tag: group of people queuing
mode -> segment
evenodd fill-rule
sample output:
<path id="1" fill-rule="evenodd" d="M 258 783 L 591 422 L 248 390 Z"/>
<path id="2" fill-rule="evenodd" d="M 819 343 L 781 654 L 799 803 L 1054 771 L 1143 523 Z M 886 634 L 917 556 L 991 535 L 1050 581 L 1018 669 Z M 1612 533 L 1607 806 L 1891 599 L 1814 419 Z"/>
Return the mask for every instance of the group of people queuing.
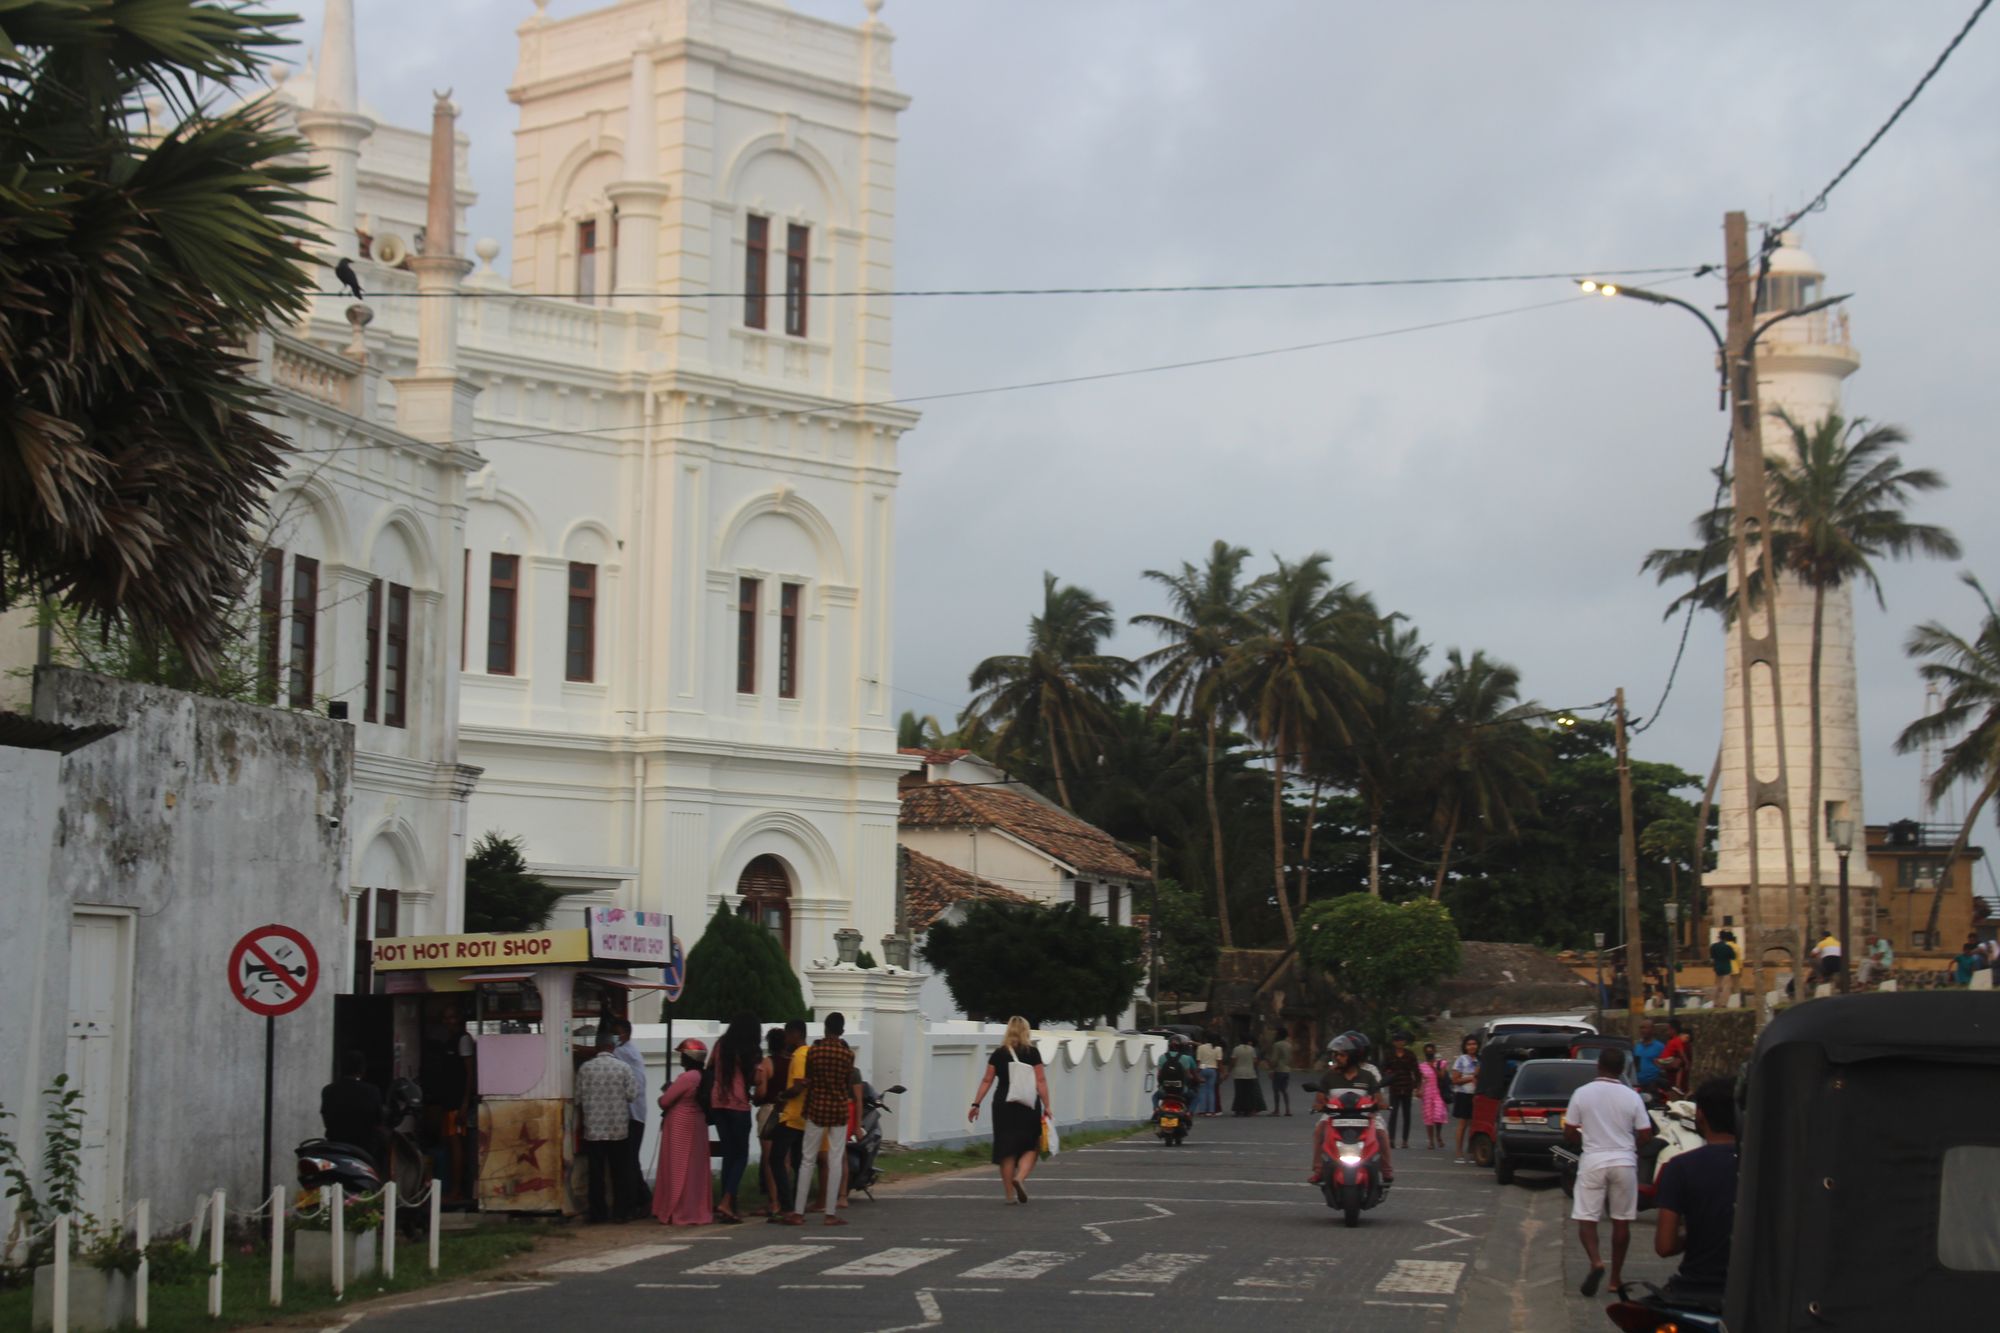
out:
<path id="1" fill-rule="evenodd" d="M 1246 1034 L 1226 1046 L 1223 1035 L 1212 1030 L 1202 1033 L 1198 1040 L 1173 1034 L 1155 1072 L 1172 1064 L 1184 1066 L 1192 1092 L 1190 1114 L 1206 1117 L 1222 1116 L 1224 1083 L 1230 1085 L 1228 1113 L 1237 1117 L 1292 1115 L 1290 1084 L 1292 1075 L 1300 1070 L 1295 1045 L 1283 1028 L 1277 1028 L 1262 1042 Z M 1271 1102 L 1265 1102 L 1262 1079 L 1270 1078 Z"/>
<path id="2" fill-rule="evenodd" d="M 640 1150 L 648 1113 L 643 1060 L 631 1042 L 631 1025 L 623 1018 L 608 1018 L 600 1024 L 593 1057 L 577 1069 L 575 1092 L 588 1171 L 588 1221 L 624 1222 L 648 1215 L 669 1226 L 743 1222 L 739 1197 L 753 1129 L 761 1143 L 766 1221 L 800 1226 L 809 1207 L 824 1211 L 824 1225 L 844 1225 L 849 1190 L 844 1177 L 847 1139 L 858 1130 L 862 1088 L 854 1053 L 844 1039 L 844 1016 L 833 1012 L 824 1019 L 822 1038 L 808 1044 L 806 1025 L 798 1020 L 760 1036 L 756 1017 L 743 1014 L 731 1022 L 711 1052 L 702 1040 L 688 1037 L 673 1048 L 678 1070 L 657 1098 L 661 1121 L 654 1180 L 649 1193 L 641 1167 Z M 711 1169 L 711 1155 L 720 1155 L 719 1178 Z"/>

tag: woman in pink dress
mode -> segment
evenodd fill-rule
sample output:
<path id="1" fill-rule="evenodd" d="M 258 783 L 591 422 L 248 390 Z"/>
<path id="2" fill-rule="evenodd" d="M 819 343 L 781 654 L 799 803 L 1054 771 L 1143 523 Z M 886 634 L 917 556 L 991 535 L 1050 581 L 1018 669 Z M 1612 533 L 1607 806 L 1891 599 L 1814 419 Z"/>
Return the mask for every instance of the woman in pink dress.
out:
<path id="1" fill-rule="evenodd" d="M 713 1222 L 710 1198 L 711 1180 L 706 1117 L 698 1101 L 697 1093 L 707 1052 L 704 1042 L 691 1038 L 677 1046 L 683 1072 L 660 1094 L 659 1103 L 663 1113 L 652 1212 L 659 1222 L 670 1225 L 704 1225 Z"/>
<path id="2" fill-rule="evenodd" d="M 1444 1093 L 1445 1081 L 1448 1077 L 1444 1065 L 1438 1058 L 1436 1044 L 1426 1043 L 1423 1049 L 1419 1072 L 1423 1120 L 1427 1135 L 1427 1147 L 1435 1149 L 1443 1147 L 1444 1128 L 1449 1118 L 1449 1110 Z"/>

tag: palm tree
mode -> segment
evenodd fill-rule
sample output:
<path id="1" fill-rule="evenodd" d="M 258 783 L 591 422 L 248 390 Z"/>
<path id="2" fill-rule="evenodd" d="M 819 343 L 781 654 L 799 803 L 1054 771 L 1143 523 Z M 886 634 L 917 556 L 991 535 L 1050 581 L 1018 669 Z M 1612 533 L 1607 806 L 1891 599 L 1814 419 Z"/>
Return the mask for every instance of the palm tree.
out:
<path id="1" fill-rule="evenodd" d="M 1542 711 L 1537 703 L 1519 701 L 1520 671 L 1477 650 L 1468 660 L 1453 648 L 1432 689 L 1438 739 L 1436 812 L 1442 831 L 1442 853 L 1432 890 L 1433 899 L 1440 899 L 1462 820 L 1469 813 L 1481 829 L 1513 834 L 1516 815 L 1534 812 L 1536 788 L 1548 772 L 1548 753 L 1541 737 L 1527 722 Z"/>
<path id="2" fill-rule="evenodd" d="M 0 6 L 0 160 L 9 168 L 0 213 L 0 609 L 17 599 L 57 602 L 109 631 L 124 624 L 144 643 L 175 646 L 198 671 L 212 672 L 224 655 L 230 611 L 258 550 L 259 523 L 286 444 L 260 416 L 269 406 L 239 348 L 260 325 L 294 323 L 306 308 L 313 231 L 303 211 L 315 169 L 289 164 L 307 145 L 278 131 L 268 100 L 213 114 L 194 101 L 201 85 L 238 88 L 257 79 L 268 49 L 285 44 L 277 17 L 237 5 L 170 0 L 134 6 L 107 0 L 15 0 Z M 162 98 L 180 123 L 157 137 L 147 131 L 146 101 Z"/>
<path id="3" fill-rule="evenodd" d="M 1288 943 L 1297 935 L 1285 877 L 1284 795 L 1288 763 L 1300 770 L 1312 764 L 1315 744 L 1350 744 L 1362 724 L 1362 710 L 1374 692 L 1359 664 L 1378 619 L 1372 601 L 1350 583 L 1333 583 L 1328 555 L 1317 552 L 1295 564 L 1278 557 L 1276 569 L 1263 580 L 1246 616 L 1247 633 L 1234 652 L 1227 674 L 1252 728 L 1271 751 L 1274 890 Z"/>
<path id="4" fill-rule="evenodd" d="M 937 718 L 931 715 L 920 716 L 913 710 L 905 710 L 898 721 L 897 740 L 898 747 L 904 749 L 936 749 L 943 748 L 945 737 Z"/>
<path id="5" fill-rule="evenodd" d="M 1825 605 L 1828 592 L 1854 582 L 1866 583 L 1885 606 L 1873 561 L 1919 554 L 1955 559 L 1961 552 L 1957 541 L 1945 528 L 1909 522 L 1902 508 L 1913 494 L 1943 488 L 1943 477 L 1930 469 L 1905 469 L 1894 447 L 1906 442 L 1906 434 L 1896 426 L 1872 426 L 1863 418 L 1849 423 L 1833 412 L 1809 429 L 1780 408 L 1776 415 L 1790 432 L 1793 450 L 1768 457 L 1768 483 L 1773 519 L 1789 537 L 1782 549 L 1774 546 L 1778 567 L 1813 591 L 1809 684 L 1809 796 L 1808 880 L 1813 894 L 1811 916 L 1825 918 L 1820 872 L 1822 764 L 1822 717 L 1821 694 Z"/>
<path id="6" fill-rule="evenodd" d="M 1077 585 L 1060 585 L 1055 575 L 1044 572 L 1044 609 L 1030 621 L 1027 653 L 989 657 L 975 666 L 968 683 L 975 693 L 966 710 L 969 720 L 995 728 L 993 743 L 996 757 L 1040 743 L 1045 747 L 1061 806 L 1074 812 L 1064 761 L 1067 756 L 1071 767 L 1081 767 L 1109 722 L 1109 709 L 1138 674 L 1133 662 L 1097 651 L 1115 625 L 1111 605 Z"/>
<path id="7" fill-rule="evenodd" d="M 1411 755 L 1427 748 L 1422 737 L 1427 725 L 1428 690 L 1422 666 L 1429 652 L 1415 627 L 1398 628 L 1399 616 L 1383 617 L 1371 635 L 1364 670 L 1373 688 L 1363 707 L 1364 726 L 1342 765 L 1367 811 L 1369 823 L 1369 892 L 1381 897 L 1381 839 L 1384 808 L 1412 781 Z"/>
<path id="8" fill-rule="evenodd" d="M 1146 683 L 1155 710 L 1173 709 L 1176 725 L 1189 718 L 1199 719 L 1205 736 L 1205 791 L 1221 947 L 1233 947 L 1228 907 L 1226 862 L 1216 784 L 1217 735 L 1235 711 L 1226 683 L 1225 668 L 1244 631 L 1244 610 L 1251 588 L 1242 583 L 1242 569 L 1250 551 L 1217 539 L 1200 568 L 1184 561 L 1176 574 L 1147 569 L 1143 576 L 1165 587 L 1171 611 L 1167 615 L 1141 614 L 1130 623 L 1152 629 L 1168 641 L 1164 646 L 1140 657 L 1136 665 L 1153 673 Z"/>
<path id="9" fill-rule="evenodd" d="M 1953 863 L 1963 855 L 1981 811 L 2000 789 L 2000 611 L 1977 579 L 1968 573 L 1961 578 L 1979 595 L 1985 614 L 1974 638 L 1966 640 L 1936 620 L 1914 628 L 1904 648 L 1909 657 L 1928 659 L 1918 670 L 1924 681 L 1943 690 L 1939 710 L 1906 726 L 1894 745 L 1898 753 L 1911 753 L 1932 742 L 1948 742 L 1936 772 L 1926 775 L 1929 799 L 1939 801 L 1959 782 L 1977 783 L 1979 790 L 1940 873 L 1927 924 L 1927 937 L 1935 941 L 1942 901 Z"/>

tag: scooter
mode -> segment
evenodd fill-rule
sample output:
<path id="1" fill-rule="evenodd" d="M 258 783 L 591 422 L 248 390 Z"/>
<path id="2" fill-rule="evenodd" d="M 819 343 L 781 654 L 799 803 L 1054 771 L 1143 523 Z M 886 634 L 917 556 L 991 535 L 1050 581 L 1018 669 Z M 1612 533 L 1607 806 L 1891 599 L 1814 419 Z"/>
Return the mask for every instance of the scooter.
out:
<path id="1" fill-rule="evenodd" d="M 1656 1134 L 1640 1146 L 1638 1170 L 1638 1206 L 1642 1211 L 1654 1208 L 1659 1174 L 1667 1162 L 1682 1153 L 1700 1148 L 1704 1142 L 1699 1132 L 1694 1104 L 1689 1100 L 1649 1101 L 1649 1112 Z M 1568 1146 L 1558 1146 L 1551 1151 L 1566 1196 L 1573 1197 L 1580 1166 L 1580 1152 Z"/>
<path id="2" fill-rule="evenodd" d="M 1681 1300 L 1670 1300 L 1657 1288 L 1642 1282 L 1633 1282 L 1621 1289 L 1618 1300 L 1605 1308 L 1611 1322 L 1626 1333 L 1721 1333 L 1724 1327 L 1721 1310 Z"/>
<path id="3" fill-rule="evenodd" d="M 318 1189 L 338 1184 L 347 1197 L 373 1193 L 381 1187 L 381 1178 L 373 1154 L 355 1145 L 319 1138 L 305 1141 L 295 1149 L 297 1179 L 301 1188 Z"/>
<path id="4" fill-rule="evenodd" d="M 864 1082 L 862 1086 L 862 1107 L 859 1136 L 848 1143 L 846 1165 L 851 1190 L 862 1191 L 873 1201 L 872 1187 L 882 1179 L 876 1163 L 882 1144 L 881 1115 L 888 1107 L 886 1102 L 877 1096 L 871 1085 Z M 884 1095 L 901 1095 L 907 1090 L 901 1085 L 889 1087 Z"/>
<path id="5" fill-rule="evenodd" d="M 1163 1087 L 1154 1116 L 1156 1135 L 1169 1146 L 1177 1146 L 1185 1140 L 1191 1128 L 1192 1118 L 1184 1088 L 1172 1089 Z"/>
<path id="6" fill-rule="evenodd" d="M 1384 1140 L 1377 1124 L 1375 1099 L 1362 1091 L 1349 1088 L 1332 1093 L 1318 1128 L 1321 1187 L 1327 1206 L 1341 1213 L 1347 1226 L 1357 1227 L 1361 1211 L 1376 1207 L 1385 1200 L 1389 1187 L 1382 1174 Z M 1318 1083 L 1304 1083 L 1306 1092 L 1318 1093 Z"/>

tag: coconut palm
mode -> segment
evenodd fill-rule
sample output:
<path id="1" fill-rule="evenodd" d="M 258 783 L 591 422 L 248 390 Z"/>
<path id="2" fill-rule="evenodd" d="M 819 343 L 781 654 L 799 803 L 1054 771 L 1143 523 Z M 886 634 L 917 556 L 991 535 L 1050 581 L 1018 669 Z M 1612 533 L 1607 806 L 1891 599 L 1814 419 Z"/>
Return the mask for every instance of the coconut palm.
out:
<path id="1" fill-rule="evenodd" d="M 1152 673 L 1146 684 L 1154 710 L 1172 709 L 1176 723 L 1197 720 L 1203 729 L 1205 745 L 1205 800 L 1208 819 L 1220 941 L 1224 948 L 1233 947 L 1228 907 L 1226 862 L 1216 784 L 1217 737 L 1236 711 L 1225 678 L 1227 664 L 1245 629 L 1244 610 L 1253 585 L 1246 587 L 1241 573 L 1250 551 L 1217 539 L 1200 568 L 1184 561 L 1177 573 L 1148 569 L 1143 576 L 1166 589 L 1170 613 L 1136 615 L 1130 623 L 1152 629 L 1168 643 L 1138 659 L 1137 666 Z"/>
<path id="2" fill-rule="evenodd" d="M 1427 749 L 1423 738 L 1428 722 L 1428 688 L 1422 667 L 1429 651 L 1415 626 L 1400 627 L 1399 617 L 1389 616 L 1375 625 L 1364 659 L 1364 671 L 1373 689 L 1362 708 L 1364 726 L 1338 763 L 1364 805 L 1369 820 L 1369 892 L 1381 897 L 1381 842 L 1384 808 L 1405 791 L 1414 775 L 1410 757 Z"/>
<path id="3" fill-rule="evenodd" d="M 1333 583 L 1328 555 L 1317 552 L 1294 564 L 1279 557 L 1275 570 L 1263 579 L 1246 614 L 1247 632 L 1234 652 L 1226 676 L 1252 729 L 1271 751 L 1274 890 L 1288 943 L 1297 932 L 1285 881 L 1284 797 L 1287 771 L 1307 769 L 1314 761 L 1316 746 L 1351 743 L 1363 725 L 1362 711 L 1374 692 L 1360 664 L 1378 619 L 1371 599 L 1349 583 Z"/>
<path id="4" fill-rule="evenodd" d="M 195 102 L 197 84 L 233 89 L 254 80 L 285 19 L 238 5 L 178 0 L 13 0 L 0 6 L 0 330 L 0 608 L 19 598 L 55 601 L 108 629 L 125 624 L 143 640 L 175 645 L 197 669 L 212 669 L 221 656 L 229 610 L 255 557 L 265 498 L 279 471 L 283 441 L 258 415 L 269 408 L 239 349 L 263 324 L 296 322 L 310 292 L 305 186 L 317 173 L 285 162 L 304 152 L 304 142 L 278 132 L 266 101 L 215 114 Z M 144 103 L 162 98 L 177 125 L 152 134 Z"/>
<path id="5" fill-rule="evenodd" d="M 898 720 L 897 743 L 900 749 L 936 749 L 943 748 L 945 737 L 937 718 L 932 715 L 919 715 L 913 710 L 905 710 Z"/>
<path id="6" fill-rule="evenodd" d="M 1904 648 L 1911 658 L 1926 659 L 1918 674 L 1943 693 L 1938 710 L 1906 726 L 1894 746 L 1899 753 L 1911 753 L 1930 743 L 1945 743 L 1937 771 L 1926 775 L 1928 797 L 1935 803 L 1961 782 L 1976 784 L 1979 790 L 1939 875 L 1926 929 L 1928 938 L 1935 942 L 1942 900 L 1952 864 L 1963 855 L 1979 815 L 2000 788 L 2000 610 L 1977 579 L 1967 573 L 1961 578 L 1979 597 L 1985 614 L 1973 638 L 1967 640 L 1936 620 L 1914 628 Z"/>
<path id="7" fill-rule="evenodd" d="M 1061 585 L 1053 573 L 1044 573 L 1044 608 L 1030 620 L 1027 653 L 987 657 L 970 673 L 969 686 L 975 693 L 967 708 L 968 720 L 994 728 L 993 745 L 997 757 L 1039 743 L 1045 748 L 1061 806 L 1074 812 L 1065 763 L 1079 768 L 1094 751 L 1094 742 L 1108 724 L 1110 708 L 1137 676 L 1137 668 L 1125 658 L 1099 653 L 1099 645 L 1115 628 L 1111 605 L 1078 585 Z"/>
<path id="8" fill-rule="evenodd" d="M 1431 897 L 1440 899 L 1463 820 L 1470 814 L 1481 832 L 1514 833 L 1516 816 L 1534 812 L 1536 788 L 1547 775 L 1549 757 L 1541 736 L 1527 722 L 1542 712 L 1539 704 L 1519 700 L 1520 671 L 1475 651 L 1469 659 L 1453 648 L 1432 688 L 1435 738 L 1436 821 L 1441 825 L 1442 851 Z"/>
<path id="9" fill-rule="evenodd" d="M 1773 518 L 1789 539 L 1773 549 L 1778 568 L 1812 589 L 1813 605 L 1808 692 L 1810 745 L 1807 811 L 1811 812 L 1812 832 L 1808 839 L 1808 883 L 1813 886 L 1814 916 L 1825 917 L 1820 872 L 1823 749 L 1821 692 L 1826 594 L 1854 582 L 1865 583 L 1885 605 L 1874 561 L 1920 555 L 1956 559 L 1960 545 L 1945 528 L 1909 522 L 1903 510 L 1911 495 L 1943 488 L 1943 476 L 1929 469 L 1905 469 L 1895 447 L 1908 439 L 1900 428 L 1859 419 L 1849 422 L 1832 412 L 1809 428 L 1782 410 L 1776 414 L 1790 433 L 1792 450 L 1769 456 L 1767 481 Z"/>

